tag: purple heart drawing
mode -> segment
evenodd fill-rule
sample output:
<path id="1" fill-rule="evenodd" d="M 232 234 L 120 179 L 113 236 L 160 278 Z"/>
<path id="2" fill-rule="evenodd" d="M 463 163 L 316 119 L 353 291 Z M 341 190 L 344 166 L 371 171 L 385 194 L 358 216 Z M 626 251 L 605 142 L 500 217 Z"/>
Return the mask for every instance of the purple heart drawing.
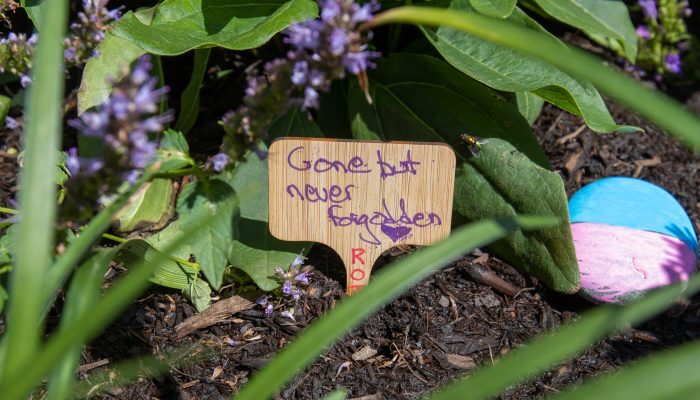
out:
<path id="1" fill-rule="evenodd" d="M 381 231 L 395 242 L 407 236 L 411 232 L 412 228 L 405 226 L 399 226 L 395 227 L 383 224 L 381 226 Z"/>

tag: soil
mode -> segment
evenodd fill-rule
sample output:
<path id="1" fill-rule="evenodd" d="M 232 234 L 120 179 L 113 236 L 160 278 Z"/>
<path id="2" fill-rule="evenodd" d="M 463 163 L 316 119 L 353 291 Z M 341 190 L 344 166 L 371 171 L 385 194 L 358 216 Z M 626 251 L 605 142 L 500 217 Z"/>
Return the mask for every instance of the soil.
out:
<path id="1" fill-rule="evenodd" d="M 280 399 L 318 399 L 336 388 L 347 388 L 350 399 L 415 399 L 481 365 L 495 362 L 502 355 L 518 348 L 535 335 L 555 328 L 594 306 L 579 297 L 559 295 L 517 272 L 514 268 L 483 251 L 476 251 L 415 286 L 346 336 L 278 393 Z M 177 293 L 156 287 L 138 301 L 84 351 L 81 363 L 89 369 L 92 363 L 113 363 L 138 355 L 170 350 L 190 345 L 217 349 L 217 354 L 205 361 L 175 368 L 157 379 L 144 379 L 135 384 L 110 390 L 102 396 L 112 399 L 217 399 L 231 396 L 276 353 L 319 316 L 330 310 L 344 296 L 342 268 L 338 257 L 326 247 L 314 246 L 306 263 L 314 272 L 307 294 L 295 321 L 278 316 L 266 318 L 259 306 L 223 318 L 219 323 L 177 339 L 174 327 L 196 311 Z M 564 179 L 568 196 L 592 180 L 614 175 L 635 176 L 663 186 L 681 202 L 699 229 L 698 202 L 700 198 L 700 158 L 656 128 L 621 107 L 610 104 L 617 122 L 644 127 L 645 133 L 600 135 L 589 130 L 579 118 L 547 105 L 533 127 L 554 168 Z M 505 399 L 523 399 L 546 395 L 615 369 L 647 354 L 691 340 L 700 335 L 700 296 L 680 302 L 670 310 L 635 329 L 628 330 L 593 346 L 573 360 L 557 366 L 529 383 L 511 388 L 498 397 Z M 474 272 L 491 273 L 505 280 L 515 290 L 497 290 L 501 286 L 479 283 Z M 392 249 L 382 256 L 376 269 L 408 253 L 412 249 Z"/>

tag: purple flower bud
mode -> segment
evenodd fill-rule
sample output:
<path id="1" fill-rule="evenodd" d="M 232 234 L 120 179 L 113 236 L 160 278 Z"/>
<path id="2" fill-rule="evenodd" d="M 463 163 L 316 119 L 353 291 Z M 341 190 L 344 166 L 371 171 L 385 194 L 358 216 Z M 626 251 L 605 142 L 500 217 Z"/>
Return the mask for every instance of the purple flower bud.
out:
<path id="1" fill-rule="evenodd" d="M 11 117 L 7 116 L 5 118 L 5 127 L 11 130 L 14 130 L 19 128 L 19 124 L 17 120 Z"/>
<path id="2" fill-rule="evenodd" d="M 307 109 L 318 108 L 319 104 L 319 93 L 314 89 L 310 87 L 306 87 L 304 91 L 304 99 L 302 109 L 306 110 Z"/>
<path id="3" fill-rule="evenodd" d="M 338 56 L 344 53 L 346 45 L 347 39 L 347 35 L 345 30 L 341 28 L 334 28 L 329 37 L 329 49 L 332 55 Z"/>
<path id="4" fill-rule="evenodd" d="M 294 279 L 299 282 L 304 283 L 302 284 L 308 285 L 309 283 L 309 273 L 305 272 L 303 272 L 301 273 L 296 275 Z"/>
<path id="5" fill-rule="evenodd" d="M 298 288 L 294 287 L 293 286 L 291 293 L 291 297 L 293 298 L 295 302 L 297 302 L 299 301 L 301 296 L 301 292 Z"/>
<path id="6" fill-rule="evenodd" d="M 677 75 L 682 73 L 681 61 L 680 57 L 678 53 L 670 53 L 665 56 L 664 60 L 667 70 L 672 73 Z"/>
<path id="7" fill-rule="evenodd" d="M 322 3 L 321 18 L 324 22 L 330 23 L 341 14 L 342 10 L 341 9 L 341 5 L 340 1 L 336 0 L 327 0 Z"/>
<path id="8" fill-rule="evenodd" d="M 268 303 L 269 296 L 265 295 L 261 295 L 256 301 L 256 304 L 263 306 L 266 306 Z"/>
<path id="9" fill-rule="evenodd" d="M 225 153 L 221 152 L 216 154 L 216 155 L 212 157 L 211 162 L 212 167 L 216 172 L 220 172 L 227 166 L 229 162 L 229 158 L 228 157 Z"/>
<path id="10" fill-rule="evenodd" d="M 638 2 L 641 8 L 643 13 L 647 18 L 652 19 L 657 19 L 658 15 L 657 5 L 655 0 L 639 0 Z"/>
<path id="11" fill-rule="evenodd" d="M 66 167 L 70 174 L 74 176 L 78 174 L 80 167 L 80 160 L 78 156 L 77 149 L 76 147 L 71 147 L 67 152 Z"/>
<path id="12" fill-rule="evenodd" d="M 379 52 L 361 51 L 346 54 L 343 63 L 346 69 L 351 73 L 356 75 L 363 71 L 364 71 L 371 67 L 374 67 L 374 63 L 369 60 L 379 57 Z"/>
<path id="13" fill-rule="evenodd" d="M 291 311 L 289 310 L 285 310 L 280 313 L 280 316 L 290 319 L 294 321 L 296 321 Z"/>
<path id="14" fill-rule="evenodd" d="M 294 66 L 291 78 L 292 83 L 300 86 L 305 84 L 306 82 L 308 71 L 308 63 L 305 61 L 299 61 L 294 64 Z"/>
<path id="15" fill-rule="evenodd" d="M 290 295 L 292 292 L 293 286 L 291 282 L 286 280 L 282 286 L 282 292 L 287 295 Z"/>
<path id="16" fill-rule="evenodd" d="M 315 69 L 310 71 L 309 76 L 309 82 L 312 86 L 316 87 L 320 87 L 325 84 L 325 79 L 324 74 L 320 71 Z"/>
<path id="17" fill-rule="evenodd" d="M 22 75 L 20 78 L 21 87 L 26 88 L 32 83 L 32 79 L 27 75 Z"/>
<path id="18" fill-rule="evenodd" d="M 273 313 L 274 308 L 272 304 L 268 304 L 265 308 L 265 315 L 268 317 L 270 317 Z"/>
<path id="19" fill-rule="evenodd" d="M 649 27 L 645 25 L 641 25 L 636 28 L 636 30 L 637 36 L 644 39 L 649 39 L 651 36 L 651 34 L 648 28 Z"/>
<path id="20" fill-rule="evenodd" d="M 133 169 L 135 170 L 131 170 L 127 171 L 123 174 L 123 178 L 127 183 L 132 184 L 132 185 L 136 183 L 141 174 L 139 170 Z"/>
<path id="21" fill-rule="evenodd" d="M 277 266 L 276 268 L 275 266 L 275 273 L 278 277 L 283 278 L 284 278 L 285 274 L 285 272 L 281 267 Z"/>
<path id="22" fill-rule="evenodd" d="M 305 259 L 305 258 L 302 254 L 298 254 L 292 262 L 291 265 L 292 267 L 296 268 L 300 267 L 303 263 Z"/>

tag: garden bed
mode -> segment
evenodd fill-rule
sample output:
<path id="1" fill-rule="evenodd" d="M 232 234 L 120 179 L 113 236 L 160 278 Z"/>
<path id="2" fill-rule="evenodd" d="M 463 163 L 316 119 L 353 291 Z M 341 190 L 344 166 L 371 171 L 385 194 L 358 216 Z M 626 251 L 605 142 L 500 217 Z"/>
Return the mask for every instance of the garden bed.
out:
<path id="1" fill-rule="evenodd" d="M 478 252 L 467 256 L 417 285 L 347 335 L 278 394 L 282 399 L 317 399 L 337 388 L 347 388 L 348 398 L 379 399 L 414 399 L 485 363 L 497 363 L 499 356 L 519 347 L 536 335 L 555 328 L 593 306 L 579 297 L 560 295 L 521 275 L 510 266 L 485 252 Z M 213 399 L 233 395 L 262 366 L 309 324 L 329 310 L 344 296 L 342 266 L 336 254 L 321 245 L 311 249 L 307 263 L 315 271 L 303 307 L 303 316 L 294 322 L 284 317 L 266 318 L 260 306 L 228 316 L 213 326 L 198 330 L 178 339 L 174 327 L 196 312 L 180 294 L 161 289 L 154 289 L 137 302 L 84 351 L 81 364 L 116 362 L 136 355 L 169 350 L 192 344 L 205 348 L 215 348 L 220 354 L 206 361 L 173 369 L 158 379 L 145 379 L 135 384 L 110 391 L 106 398 L 133 399 L 142 398 Z M 556 171 L 561 172 L 569 196 L 583 185 L 606 176 L 636 176 L 668 189 L 689 212 L 697 230 L 700 193 L 700 158 L 676 141 L 619 106 L 610 105 L 617 122 L 644 127 L 645 133 L 600 135 L 590 131 L 579 118 L 547 105 L 535 125 L 535 130 Z M 635 329 L 631 329 L 595 345 L 574 359 L 553 369 L 527 384 L 509 389 L 500 396 L 507 399 L 530 398 L 552 393 L 593 376 L 608 372 L 650 353 L 696 338 L 700 333 L 700 297 L 681 302 L 667 312 Z M 491 286 L 476 282 L 473 277 L 481 269 L 488 269 L 517 289 L 516 296 L 507 295 Z M 406 254 L 412 249 L 394 249 L 386 253 L 375 268 Z"/>

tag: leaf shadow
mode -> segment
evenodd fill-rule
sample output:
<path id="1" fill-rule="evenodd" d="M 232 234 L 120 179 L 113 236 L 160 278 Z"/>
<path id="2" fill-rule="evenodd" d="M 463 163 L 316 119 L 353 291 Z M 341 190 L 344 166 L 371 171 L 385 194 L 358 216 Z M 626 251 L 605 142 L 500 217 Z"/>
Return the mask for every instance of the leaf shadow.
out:
<path id="1" fill-rule="evenodd" d="M 274 12 L 281 4 L 270 3 L 268 4 L 234 4 L 229 0 L 201 0 L 201 14 L 203 18 L 204 28 L 208 35 L 215 35 L 225 30 L 236 30 L 235 23 L 231 22 L 235 19 L 250 19 L 259 18 L 262 20 Z"/>

